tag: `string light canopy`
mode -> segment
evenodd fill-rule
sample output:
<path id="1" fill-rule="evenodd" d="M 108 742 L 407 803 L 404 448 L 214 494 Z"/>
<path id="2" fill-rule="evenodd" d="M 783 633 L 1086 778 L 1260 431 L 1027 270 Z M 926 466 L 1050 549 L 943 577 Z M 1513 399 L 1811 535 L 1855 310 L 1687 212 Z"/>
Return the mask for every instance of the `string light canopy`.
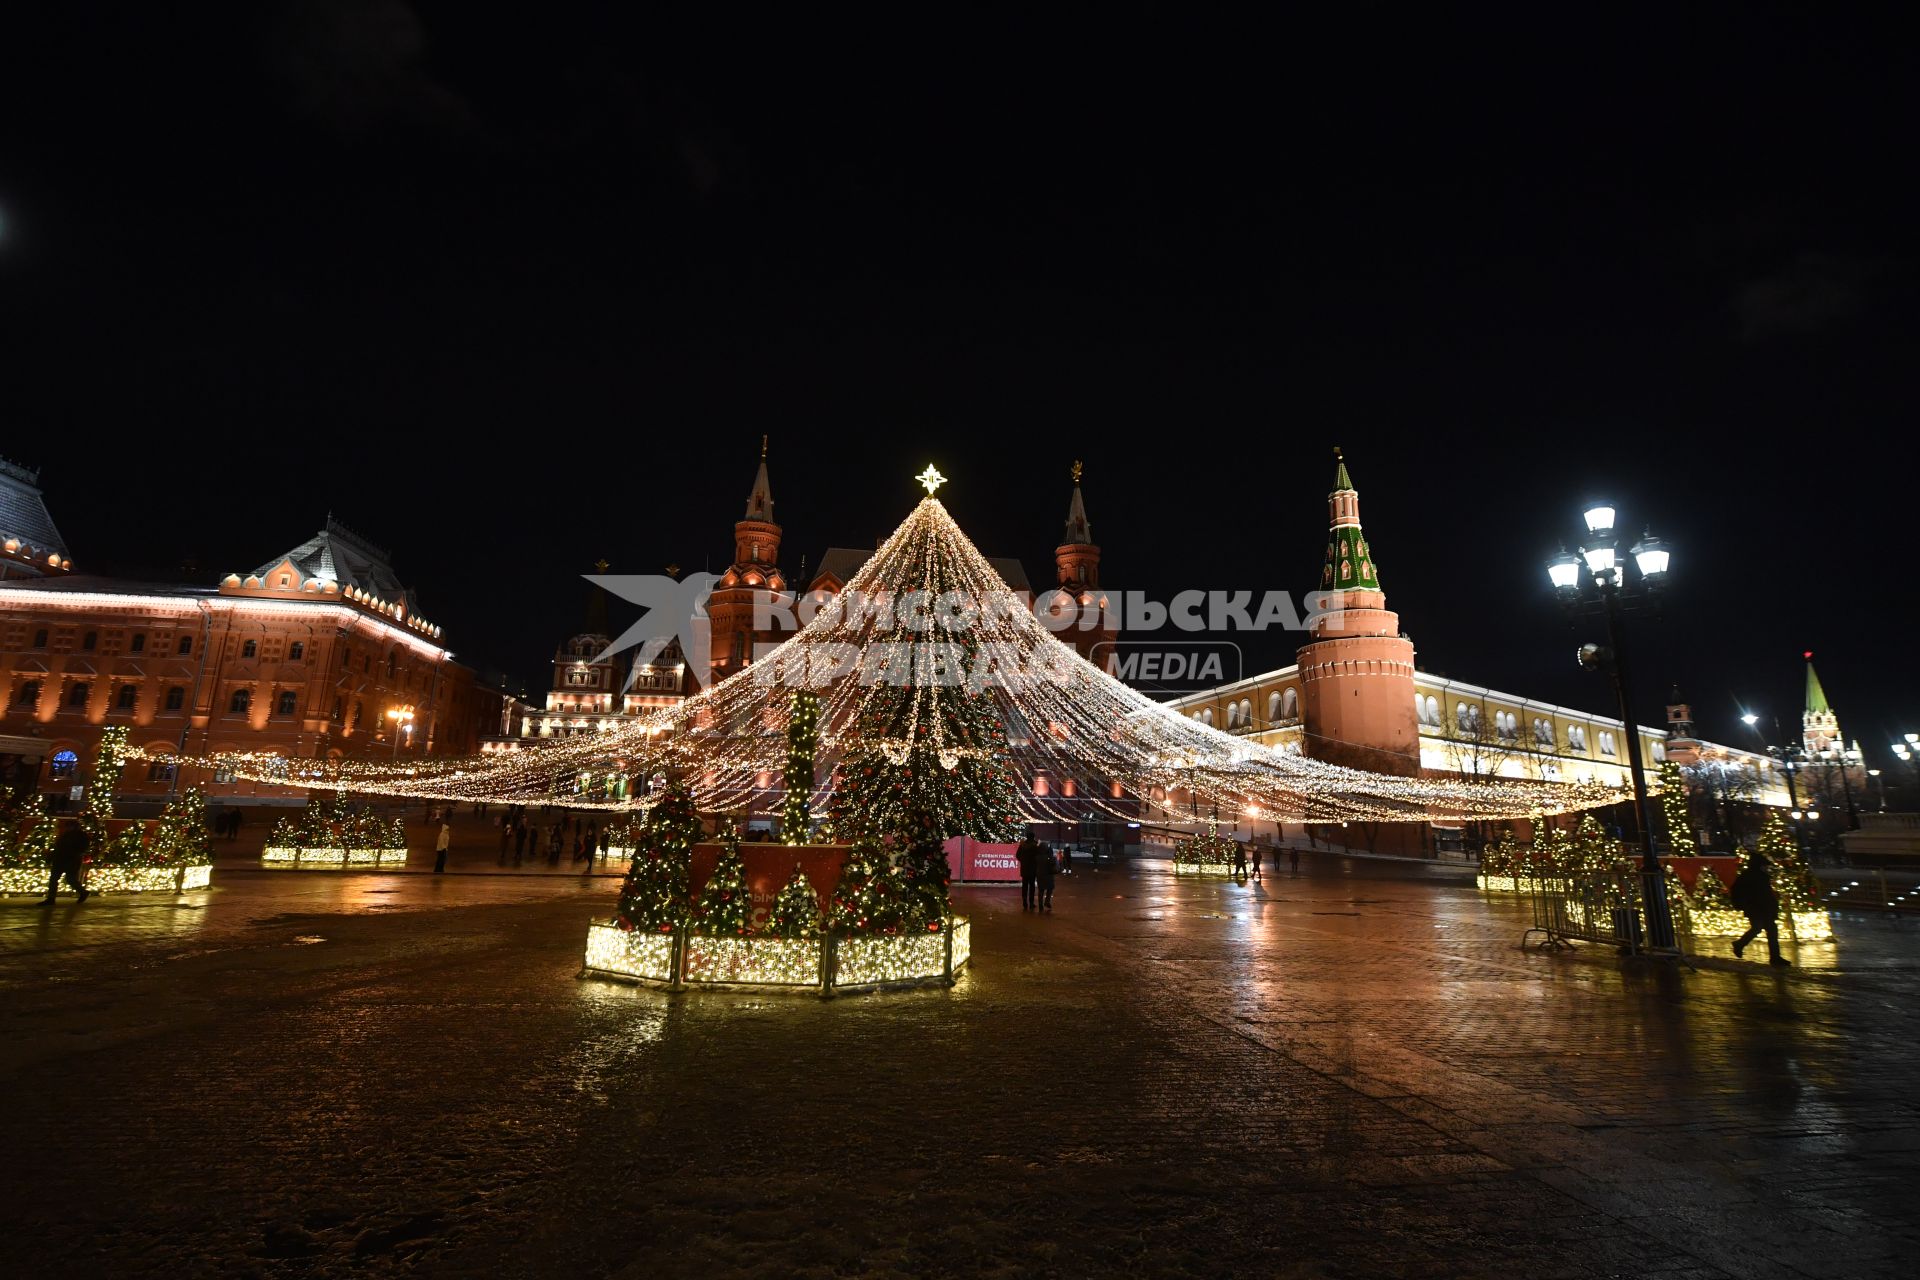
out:
<path id="1" fill-rule="evenodd" d="M 1219 731 L 1131 689 L 1063 644 L 992 568 L 932 492 L 946 479 L 932 465 L 916 478 L 929 492 L 838 595 L 805 597 L 802 612 L 816 610 L 782 643 L 737 673 L 678 704 L 606 731 L 489 755 L 431 761 L 293 759 L 256 753 L 218 753 L 208 763 L 241 777 L 269 783 L 450 800 L 646 808 L 651 797 L 617 783 L 685 777 L 702 812 L 735 812 L 766 792 L 785 771 L 794 689 L 812 690 L 818 758 L 826 767 L 816 812 L 831 788 L 831 765 L 883 721 L 885 736 L 870 744 L 895 761 L 922 747 L 946 770 L 981 748 L 946 738 L 952 700 L 988 689 L 1001 718 L 1027 821 L 1077 820 L 1096 812 L 1131 821 L 1158 794 L 1170 817 L 1202 804 L 1271 821 L 1407 821 L 1538 817 L 1617 802 L 1621 793 L 1604 785 L 1381 775 L 1282 752 Z M 885 717 L 861 716 L 871 699 L 885 694 L 892 710 Z"/>

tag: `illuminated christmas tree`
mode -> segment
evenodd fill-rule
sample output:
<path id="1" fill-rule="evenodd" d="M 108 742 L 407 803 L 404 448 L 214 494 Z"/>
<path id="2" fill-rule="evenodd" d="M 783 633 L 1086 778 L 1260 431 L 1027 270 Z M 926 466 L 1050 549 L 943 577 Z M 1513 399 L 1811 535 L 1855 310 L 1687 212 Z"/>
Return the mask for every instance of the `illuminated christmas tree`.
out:
<path id="1" fill-rule="evenodd" d="M 211 837 L 204 800 L 199 790 L 189 789 L 167 805 L 156 825 L 151 839 L 146 845 L 143 857 L 145 865 L 165 867 L 212 864 L 213 859 Z"/>
<path id="2" fill-rule="evenodd" d="M 1565 869 L 1572 874 L 1598 874 L 1612 871 L 1619 859 L 1619 847 L 1617 842 L 1601 828 L 1589 812 L 1582 815 L 1564 854 Z"/>
<path id="3" fill-rule="evenodd" d="M 923 899 L 914 892 L 886 849 L 875 840 L 856 842 L 843 862 L 839 879 L 828 904 L 827 925 L 838 934 L 894 934 L 924 926 L 928 921 L 913 915 Z"/>
<path id="4" fill-rule="evenodd" d="M 793 876 L 777 894 L 769 912 L 764 931 L 767 935 L 789 939 L 810 939 L 818 936 L 821 928 L 821 916 L 818 896 L 811 882 L 797 865 Z"/>
<path id="5" fill-rule="evenodd" d="M 1699 910 L 1733 910 L 1728 893 L 1728 888 L 1711 865 L 1703 864 L 1696 879 L 1693 892 L 1694 903 Z"/>
<path id="6" fill-rule="evenodd" d="M 811 796 L 815 781 L 815 756 L 817 745 L 818 696 L 810 690 L 800 689 L 792 695 L 787 734 L 788 748 L 785 781 L 786 794 L 781 827 L 784 842 L 790 845 L 807 843 L 811 827 Z"/>
<path id="7" fill-rule="evenodd" d="M 672 782 L 650 812 L 639 839 L 615 915 L 615 923 L 622 929 L 664 933 L 671 932 L 687 919 L 691 850 L 702 831 L 689 789 L 684 782 Z"/>
<path id="8" fill-rule="evenodd" d="M 115 791 L 121 776 L 128 739 L 128 729 L 123 726 L 110 726 L 103 731 L 96 755 L 93 773 L 86 789 L 84 802 L 79 820 L 97 857 L 108 857 L 109 843 L 107 822 L 113 817 Z"/>
<path id="9" fill-rule="evenodd" d="M 730 829 L 721 838 L 723 850 L 714 870 L 707 880 L 693 913 L 694 931 L 706 936 L 744 937 L 751 931 L 751 900 L 739 851 L 740 842 L 736 832 Z"/>
<path id="10" fill-rule="evenodd" d="M 1665 822 L 1669 855 L 1676 857 L 1697 857 L 1698 850 L 1692 828 L 1685 777 L 1679 765 L 1670 759 L 1660 764 L 1659 779 L 1662 814 Z"/>
<path id="11" fill-rule="evenodd" d="M 1759 839 L 1758 850 L 1767 859 L 1770 881 L 1779 899 L 1781 912 L 1805 912 L 1813 910 L 1821 890 L 1787 824 L 1775 812 L 1768 820 Z"/>

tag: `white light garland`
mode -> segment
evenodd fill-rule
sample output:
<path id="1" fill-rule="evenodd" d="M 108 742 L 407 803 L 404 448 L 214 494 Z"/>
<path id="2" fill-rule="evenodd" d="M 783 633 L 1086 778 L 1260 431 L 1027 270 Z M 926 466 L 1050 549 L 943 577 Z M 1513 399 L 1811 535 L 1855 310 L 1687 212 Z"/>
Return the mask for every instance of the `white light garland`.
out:
<path id="1" fill-rule="evenodd" d="M 934 690 L 953 677 L 941 650 L 970 653 L 1009 726 L 1008 762 L 1019 780 L 1025 818 L 1038 822 L 1095 812 L 1134 821 L 1144 803 L 1113 798 L 1114 783 L 1129 797 L 1185 793 L 1161 806 L 1168 815 L 1201 804 L 1225 812 L 1257 811 L 1271 821 L 1319 822 L 1529 818 L 1617 802 L 1621 793 L 1605 786 L 1458 778 L 1426 779 L 1365 772 L 1269 748 L 1204 725 L 1121 683 L 1056 639 L 998 576 L 936 498 L 928 496 L 858 571 L 851 582 L 783 643 L 742 671 L 690 698 L 597 735 L 531 744 L 514 752 L 432 762 L 292 760 L 263 753 L 219 753 L 211 762 L 239 777 L 279 784 L 461 801 L 549 803 L 612 809 L 647 808 L 647 799 L 610 798 L 607 782 L 671 772 L 687 776 L 701 811 L 734 812 L 765 791 L 759 779 L 784 770 L 791 689 L 818 681 L 818 758 L 828 766 L 845 752 L 867 700 L 882 689 L 870 677 L 884 664 L 913 686 L 905 733 L 878 743 L 886 759 L 901 764 L 923 739 L 944 768 L 970 749 L 945 742 Z M 926 601 L 961 602 L 953 608 L 925 608 Z"/>

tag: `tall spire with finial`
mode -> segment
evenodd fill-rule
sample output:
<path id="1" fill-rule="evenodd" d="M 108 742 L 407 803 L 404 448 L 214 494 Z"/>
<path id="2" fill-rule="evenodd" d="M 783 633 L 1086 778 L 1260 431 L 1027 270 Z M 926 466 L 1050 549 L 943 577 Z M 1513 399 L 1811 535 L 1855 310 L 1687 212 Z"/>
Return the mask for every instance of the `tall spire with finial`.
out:
<path id="1" fill-rule="evenodd" d="M 1812 662 L 1813 655 L 1811 650 L 1802 653 L 1806 663 L 1806 681 L 1805 706 L 1803 713 L 1803 746 L 1810 754 L 1841 748 L 1844 744 L 1839 721 L 1829 702 Z"/>
<path id="2" fill-rule="evenodd" d="M 773 523 L 773 500 L 771 496 L 767 462 L 768 437 L 763 434 L 759 465 L 753 488 L 748 499 L 744 520 Z"/>
<path id="3" fill-rule="evenodd" d="M 1360 523 L 1357 491 L 1354 487 L 1341 449 L 1336 446 L 1334 450 L 1336 461 L 1334 488 L 1329 497 L 1330 532 L 1321 585 L 1324 590 L 1381 590 L 1379 576 Z"/>

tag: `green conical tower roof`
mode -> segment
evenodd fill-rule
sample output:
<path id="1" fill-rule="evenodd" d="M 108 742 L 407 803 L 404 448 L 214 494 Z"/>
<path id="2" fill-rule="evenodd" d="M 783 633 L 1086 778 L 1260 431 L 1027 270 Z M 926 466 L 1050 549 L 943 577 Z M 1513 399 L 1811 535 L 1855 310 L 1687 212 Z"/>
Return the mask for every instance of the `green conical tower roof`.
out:
<path id="1" fill-rule="evenodd" d="M 1336 472 L 1333 492 L 1329 495 L 1330 531 L 1321 586 L 1323 590 L 1381 590 L 1378 572 L 1359 522 L 1357 493 L 1340 450 L 1336 448 Z"/>
<path id="2" fill-rule="evenodd" d="M 1805 711 L 1811 715 L 1823 715 L 1830 714 L 1831 710 L 1827 697 L 1814 669 L 1810 652 L 1806 655 L 1807 663 L 1806 700 Z"/>

